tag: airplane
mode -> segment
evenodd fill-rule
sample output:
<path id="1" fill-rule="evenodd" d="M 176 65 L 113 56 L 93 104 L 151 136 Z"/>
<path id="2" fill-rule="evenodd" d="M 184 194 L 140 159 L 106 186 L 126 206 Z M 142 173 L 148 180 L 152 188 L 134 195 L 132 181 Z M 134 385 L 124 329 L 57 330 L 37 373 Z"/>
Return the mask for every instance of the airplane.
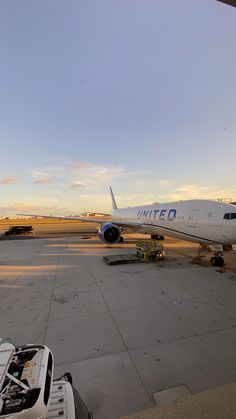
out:
<path id="1" fill-rule="evenodd" d="M 217 0 L 219 1 L 226 4 L 230 5 L 234 7 L 236 7 L 236 1 L 234 0 Z"/>
<path id="2" fill-rule="evenodd" d="M 116 201 L 111 186 L 110 190 L 112 205 L 112 211 L 110 219 L 93 218 L 65 216 L 47 216 L 31 214 L 16 214 L 26 216 L 48 218 L 59 218 L 65 220 L 72 220 L 84 222 L 92 222 L 100 224 L 98 231 L 99 239 L 103 242 L 108 245 L 116 244 L 123 241 L 121 234 L 128 229 L 140 233 L 150 234 L 152 239 L 157 239 L 166 235 L 176 238 L 200 244 L 199 253 L 212 251 L 215 255 L 210 259 L 213 266 L 223 266 L 224 260 L 222 256 L 223 245 L 236 244 L 236 209 L 234 205 L 211 200 L 196 199 L 165 203 L 137 206 L 118 209 Z"/>

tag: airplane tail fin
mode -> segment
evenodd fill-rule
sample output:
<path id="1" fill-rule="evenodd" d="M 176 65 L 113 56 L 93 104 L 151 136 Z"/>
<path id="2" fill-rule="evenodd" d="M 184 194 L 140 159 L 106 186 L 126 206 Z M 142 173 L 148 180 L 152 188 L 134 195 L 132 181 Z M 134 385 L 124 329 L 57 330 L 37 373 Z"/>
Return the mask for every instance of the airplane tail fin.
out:
<path id="1" fill-rule="evenodd" d="M 118 209 L 114 195 L 112 189 L 110 185 L 110 189 L 112 204 L 112 208 L 113 210 L 117 210 Z"/>

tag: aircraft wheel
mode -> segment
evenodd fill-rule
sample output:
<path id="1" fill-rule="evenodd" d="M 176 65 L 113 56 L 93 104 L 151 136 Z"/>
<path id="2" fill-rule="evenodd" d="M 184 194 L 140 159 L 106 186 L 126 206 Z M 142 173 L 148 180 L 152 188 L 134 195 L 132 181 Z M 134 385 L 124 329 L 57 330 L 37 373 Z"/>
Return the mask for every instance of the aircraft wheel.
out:
<path id="1" fill-rule="evenodd" d="M 123 236 L 120 236 L 119 243 L 123 243 L 124 241 L 124 240 Z"/>
<path id="2" fill-rule="evenodd" d="M 164 236 L 160 235 L 151 235 L 151 239 L 156 240 L 164 240 Z"/>
<path id="3" fill-rule="evenodd" d="M 223 257 L 220 256 L 216 258 L 217 260 L 216 266 L 222 267 L 224 265 L 224 261 Z"/>
<path id="4" fill-rule="evenodd" d="M 216 266 L 221 267 L 224 265 L 224 261 L 223 257 L 219 256 L 216 256 L 211 258 L 211 262 L 212 266 Z"/>
<path id="5" fill-rule="evenodd" d="M 212 266 L 216 266 L 216 259 L 218 258 L 214 257 L 211 257 L 211 262 Z"/>

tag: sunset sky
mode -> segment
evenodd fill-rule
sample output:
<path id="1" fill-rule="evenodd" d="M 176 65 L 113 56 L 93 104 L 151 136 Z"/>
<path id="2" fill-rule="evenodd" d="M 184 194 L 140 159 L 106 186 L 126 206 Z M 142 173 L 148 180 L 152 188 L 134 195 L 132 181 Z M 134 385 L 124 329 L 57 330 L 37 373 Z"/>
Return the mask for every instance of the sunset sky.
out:
<path id="1" fill-rule="evenodd" d="M 45 214 L 78 214 L 84 211 L 107 211 L 111 209 L 109 188 L 112 184 L 119 207 L 192 198 L 230 198 L 236 201 L 236 42 L 236 9 L 214 0 L 2 0 L 0 4 L 0 137 L 1 153 L 0 176 L 0 216 L 14 215 L 18 212 L 33 212 Z"/>

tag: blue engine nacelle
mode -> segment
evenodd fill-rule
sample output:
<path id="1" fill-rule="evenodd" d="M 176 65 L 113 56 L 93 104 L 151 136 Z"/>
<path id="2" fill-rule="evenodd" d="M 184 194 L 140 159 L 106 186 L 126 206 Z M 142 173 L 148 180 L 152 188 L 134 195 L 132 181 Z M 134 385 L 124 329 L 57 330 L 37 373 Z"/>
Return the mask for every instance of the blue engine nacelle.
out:
<path id="1" fill-rule="evenodd" d="M 115 225 L 109 222 L 102 225 L 101 226 L 98 231 L 98 235 L 100 240 L 104 242 L 106 244 L 115 244 L 119 242 L 120 240 L 120 232 L 119 228 Z"/>

